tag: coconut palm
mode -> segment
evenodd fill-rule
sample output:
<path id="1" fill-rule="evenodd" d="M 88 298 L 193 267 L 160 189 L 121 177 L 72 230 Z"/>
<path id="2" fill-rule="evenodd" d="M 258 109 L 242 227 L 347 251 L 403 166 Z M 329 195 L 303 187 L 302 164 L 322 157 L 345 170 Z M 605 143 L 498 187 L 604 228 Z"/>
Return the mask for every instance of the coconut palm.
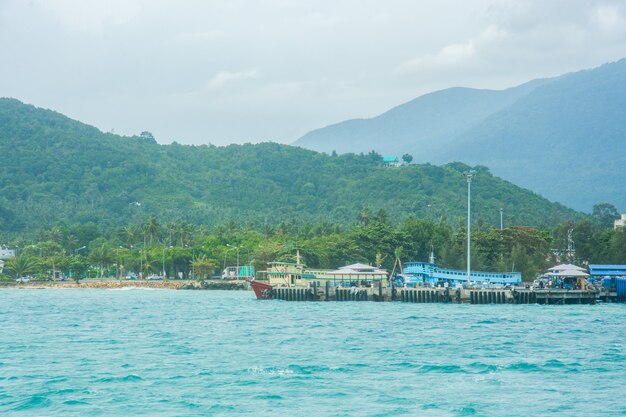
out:
<path id="1" fill-rule="evenodd" d="M 35 259 L 29 256 L 25 255 L 21 255 L 13 258 L 8 261 L 5 266 L 6 269 L 15 273 L 15 278 L 18 278 L 34 272 L 37 268 L 38 264 Z"/>
<path id="2" fill-rule="evenodd" d="M 171 246 L 172 244 L 172 240 L 173 236 L 177 231 L 179 227 L 177 224 L 170 222 L 168 223 L 167 223 L 165 227 L 168 235 L 168 245 Z"/>
<path id="3" fill-rule="evenodd" d="M 179 241 L 180 246 L 184 246 L 189 243 L 191 235 L 193 234 L 193 226 L 189 224 L 185 223 L 182 223 L 178 225 L 177 230 Z"/>
<path id="4" fill-rule="evenodd" d="M 144 230 L 145 235 L 149 240 L 149 241 L 152 246 L 153 240 L 157 238 L 159 230 L 159 225 L 157 220 L 155 216 L 150 216 Z"/>
<path id="5" fill-rule="evenodd" d="M 48 240 L 58 243 L 60 243 L 63 241 L 63 237 L 64 237 L 62 229 L 58 227 L 54 227 L 49 231 L 48 236 Z"/>
<path id="6" fill-rule="evenodd" d="M 102 245 L 97 247 L 90 251 L 89 258 L 94 264 L 98 265 L 100 272 L 100 278 L 102 278 L 104 274 L 104 269 L 110 264 L 114 262 L 114 257 L 112 251 L 106 245 Z"/>
<path id="7" fill-rule="evenodd" d="M 123 238 L 129 246 L 135 244 L 140 236 L 140 232 L 139 228 L 135 225 L 128 225 L 123 228 Z"/>
<path id="8" fill-rule="evenodd" d="M 142 274 L 145 277 L 148 272 L 158 272 L 160 266 L 158 261 L 155 257 L 153 253 L 145 250 L 145 257 L 143 258 L 142 269 L 143 267 Z"/>
<path id="9" fill-rule="evenodd" d="M 65 237 L 65 248 L 67 252 L 67 253 L 72 254 L 74 250 L 78 247 L 78 239 L 75 235 L 71 234 Z"/>

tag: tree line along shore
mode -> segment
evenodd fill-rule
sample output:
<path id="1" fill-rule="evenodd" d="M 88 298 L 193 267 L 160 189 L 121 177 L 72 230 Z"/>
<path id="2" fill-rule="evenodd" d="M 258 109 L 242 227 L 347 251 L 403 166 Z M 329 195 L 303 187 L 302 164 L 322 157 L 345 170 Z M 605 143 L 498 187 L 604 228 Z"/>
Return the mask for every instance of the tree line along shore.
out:
<path id="1" fill-rule="evenodd" d="M 101 231 L 93 224 L 58 227 L 40 231 L 33 237 L 14 237 L 4 245 L 16 251 L 16 257 L 6 260 L 1 280 L 7 281 L 26 276 L 42 279 L 79 279 L 109 277 L 119 279 L 128 277 L 145 278 L 152 274 L 161 275 L 166 279 L 182 279 L 203 280 L 219 276 L 224 266 L 251 265 L 260 270 L 272 261 L 295 261 L 296 248 L 309 268 L 329 269 L 355 262 L 367 263 L 391 270 L 398 257 L 402 262 L 427 260 L 431 251 L 435 253 L 438 265 L 461 269 L 465 266 L 466 230 L 464 226 L 409 217 L 398 223 L 391 222 L 383 209 L 373 213 L 363 210 L 354 225 L 327 223 L 310 224 L 291 221 L 276 226 L 255 228 L 230 222 L 213 228 L 183 223 L 160 223 L 156 217 L 151 217 L 144 223 Z M 498 228 L 478 222 L 472 226 L 472 269 L 488 271 L 520 271 L 525 281 L 532 281 L 539 272 L 559 261 L 567 260 L 578 264 L 593 263 L 626 263 L 626 234 L 623 229 L 612 229 L 613 214 L 599 210 L 581 221 L 564 223 L 552 229 L 520 226 Z"/>

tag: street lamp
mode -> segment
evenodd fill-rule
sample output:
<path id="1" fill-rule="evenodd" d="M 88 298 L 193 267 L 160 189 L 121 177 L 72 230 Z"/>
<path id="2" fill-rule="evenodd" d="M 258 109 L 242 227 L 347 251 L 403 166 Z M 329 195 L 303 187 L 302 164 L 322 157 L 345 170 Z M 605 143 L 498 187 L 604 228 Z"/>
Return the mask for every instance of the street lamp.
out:
<path id="1" fill-rule="evenodd" d="M 192 247 L 192 260 L 191 264 L 192 268 L 192 280 L 195 279 L 195 249 L 196 248 Z"/>
<path id="2" fill-rule="evenodd" d="M 121 282 L 122 276 L 122 267 L 121 262 L 120 249 L 123 249 L 123 246 L 119 246 L 117 250 L 118 263 L 117 264 L 117 272 L 119 281 Z"/>
<path id="3" fill-rule="evenodd" d="M 143 278 L 143 250 L 141 249 L 139 249 L 140 261 L 140 266 L 139 279 L 142 280 Z"/>
<path id="4" fill-rule="evenodd" d="M 240 249 L 245 247 L 241 246 L 242 247 L 237 246 L 232 246 L 229 244 L 225 245 L 232 248 L 233 248 L 237 250 L 236 261 L 236 279 L 239 279 L 239 257 Z"/>
<path id="5" fill-rule="evenodd" d="M 467 217 L 467 283 L 469 287 L 471 274 L 470 270 L 471 262 L 471 249 L 470 251 L 471 243 L 471 226 L 470 222 L 471 216 L 471 182 L 476 172 L 474 170 L 470 170 L 463 173 L 467 181 L 468 187 Z"/>
<path id="6" fill-rule="evenodd" d="M 165 267 L 165 252 L 167 248 L 165 245 L 163 249 L 162 262 L 162 266 L 163 278 L 165 279 L 166 274 Z M 173 246 L 169 246 L 170 249 L 174 247 Z"/>
<path id="7" fill-rule="evenodd" d="M 82 250 L 86 249 L 86 246 L 83 246 L 74 250 L 74 255 L 77 256 L 78 256 L 78 253 Z"/>

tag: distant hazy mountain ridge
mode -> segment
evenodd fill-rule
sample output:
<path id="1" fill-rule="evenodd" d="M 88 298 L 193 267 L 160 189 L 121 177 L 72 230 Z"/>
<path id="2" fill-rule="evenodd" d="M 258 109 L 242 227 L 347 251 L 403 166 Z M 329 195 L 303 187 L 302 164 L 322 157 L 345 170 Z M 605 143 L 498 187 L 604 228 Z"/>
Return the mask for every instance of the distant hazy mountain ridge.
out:
<path id="1" fill-rule="evenodd" d="M 500 91 L 454 88 L 427 94 L 371 119 L 350 120 L 310 132 L 296 141 L 294 145 L 325 152 L 367 152 L 371 150 L 392 155 L 413 154 L 415 162 L 447 163 L 455 160 L 488 166 L 493 173 L 552 199 L 582 210 L 590 210 L 593 204 L 607 201 L 626 211 L 626 59 L 597 68 L 565 75 L 557 78 L 532 81 L 517 87 Z"/>

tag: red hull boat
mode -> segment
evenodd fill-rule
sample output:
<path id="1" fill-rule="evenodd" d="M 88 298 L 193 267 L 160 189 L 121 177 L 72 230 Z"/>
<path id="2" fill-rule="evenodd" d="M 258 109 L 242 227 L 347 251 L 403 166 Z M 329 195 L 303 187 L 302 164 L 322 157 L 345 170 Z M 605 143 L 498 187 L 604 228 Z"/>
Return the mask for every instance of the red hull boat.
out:
<path id="1" fill-rule="evenodd" d="M 250 284 L 258 300 L 267 300 L 272 299 L 272 291 L 273 287 L 271 285 L 257 281 L 250 281 Z"/>

